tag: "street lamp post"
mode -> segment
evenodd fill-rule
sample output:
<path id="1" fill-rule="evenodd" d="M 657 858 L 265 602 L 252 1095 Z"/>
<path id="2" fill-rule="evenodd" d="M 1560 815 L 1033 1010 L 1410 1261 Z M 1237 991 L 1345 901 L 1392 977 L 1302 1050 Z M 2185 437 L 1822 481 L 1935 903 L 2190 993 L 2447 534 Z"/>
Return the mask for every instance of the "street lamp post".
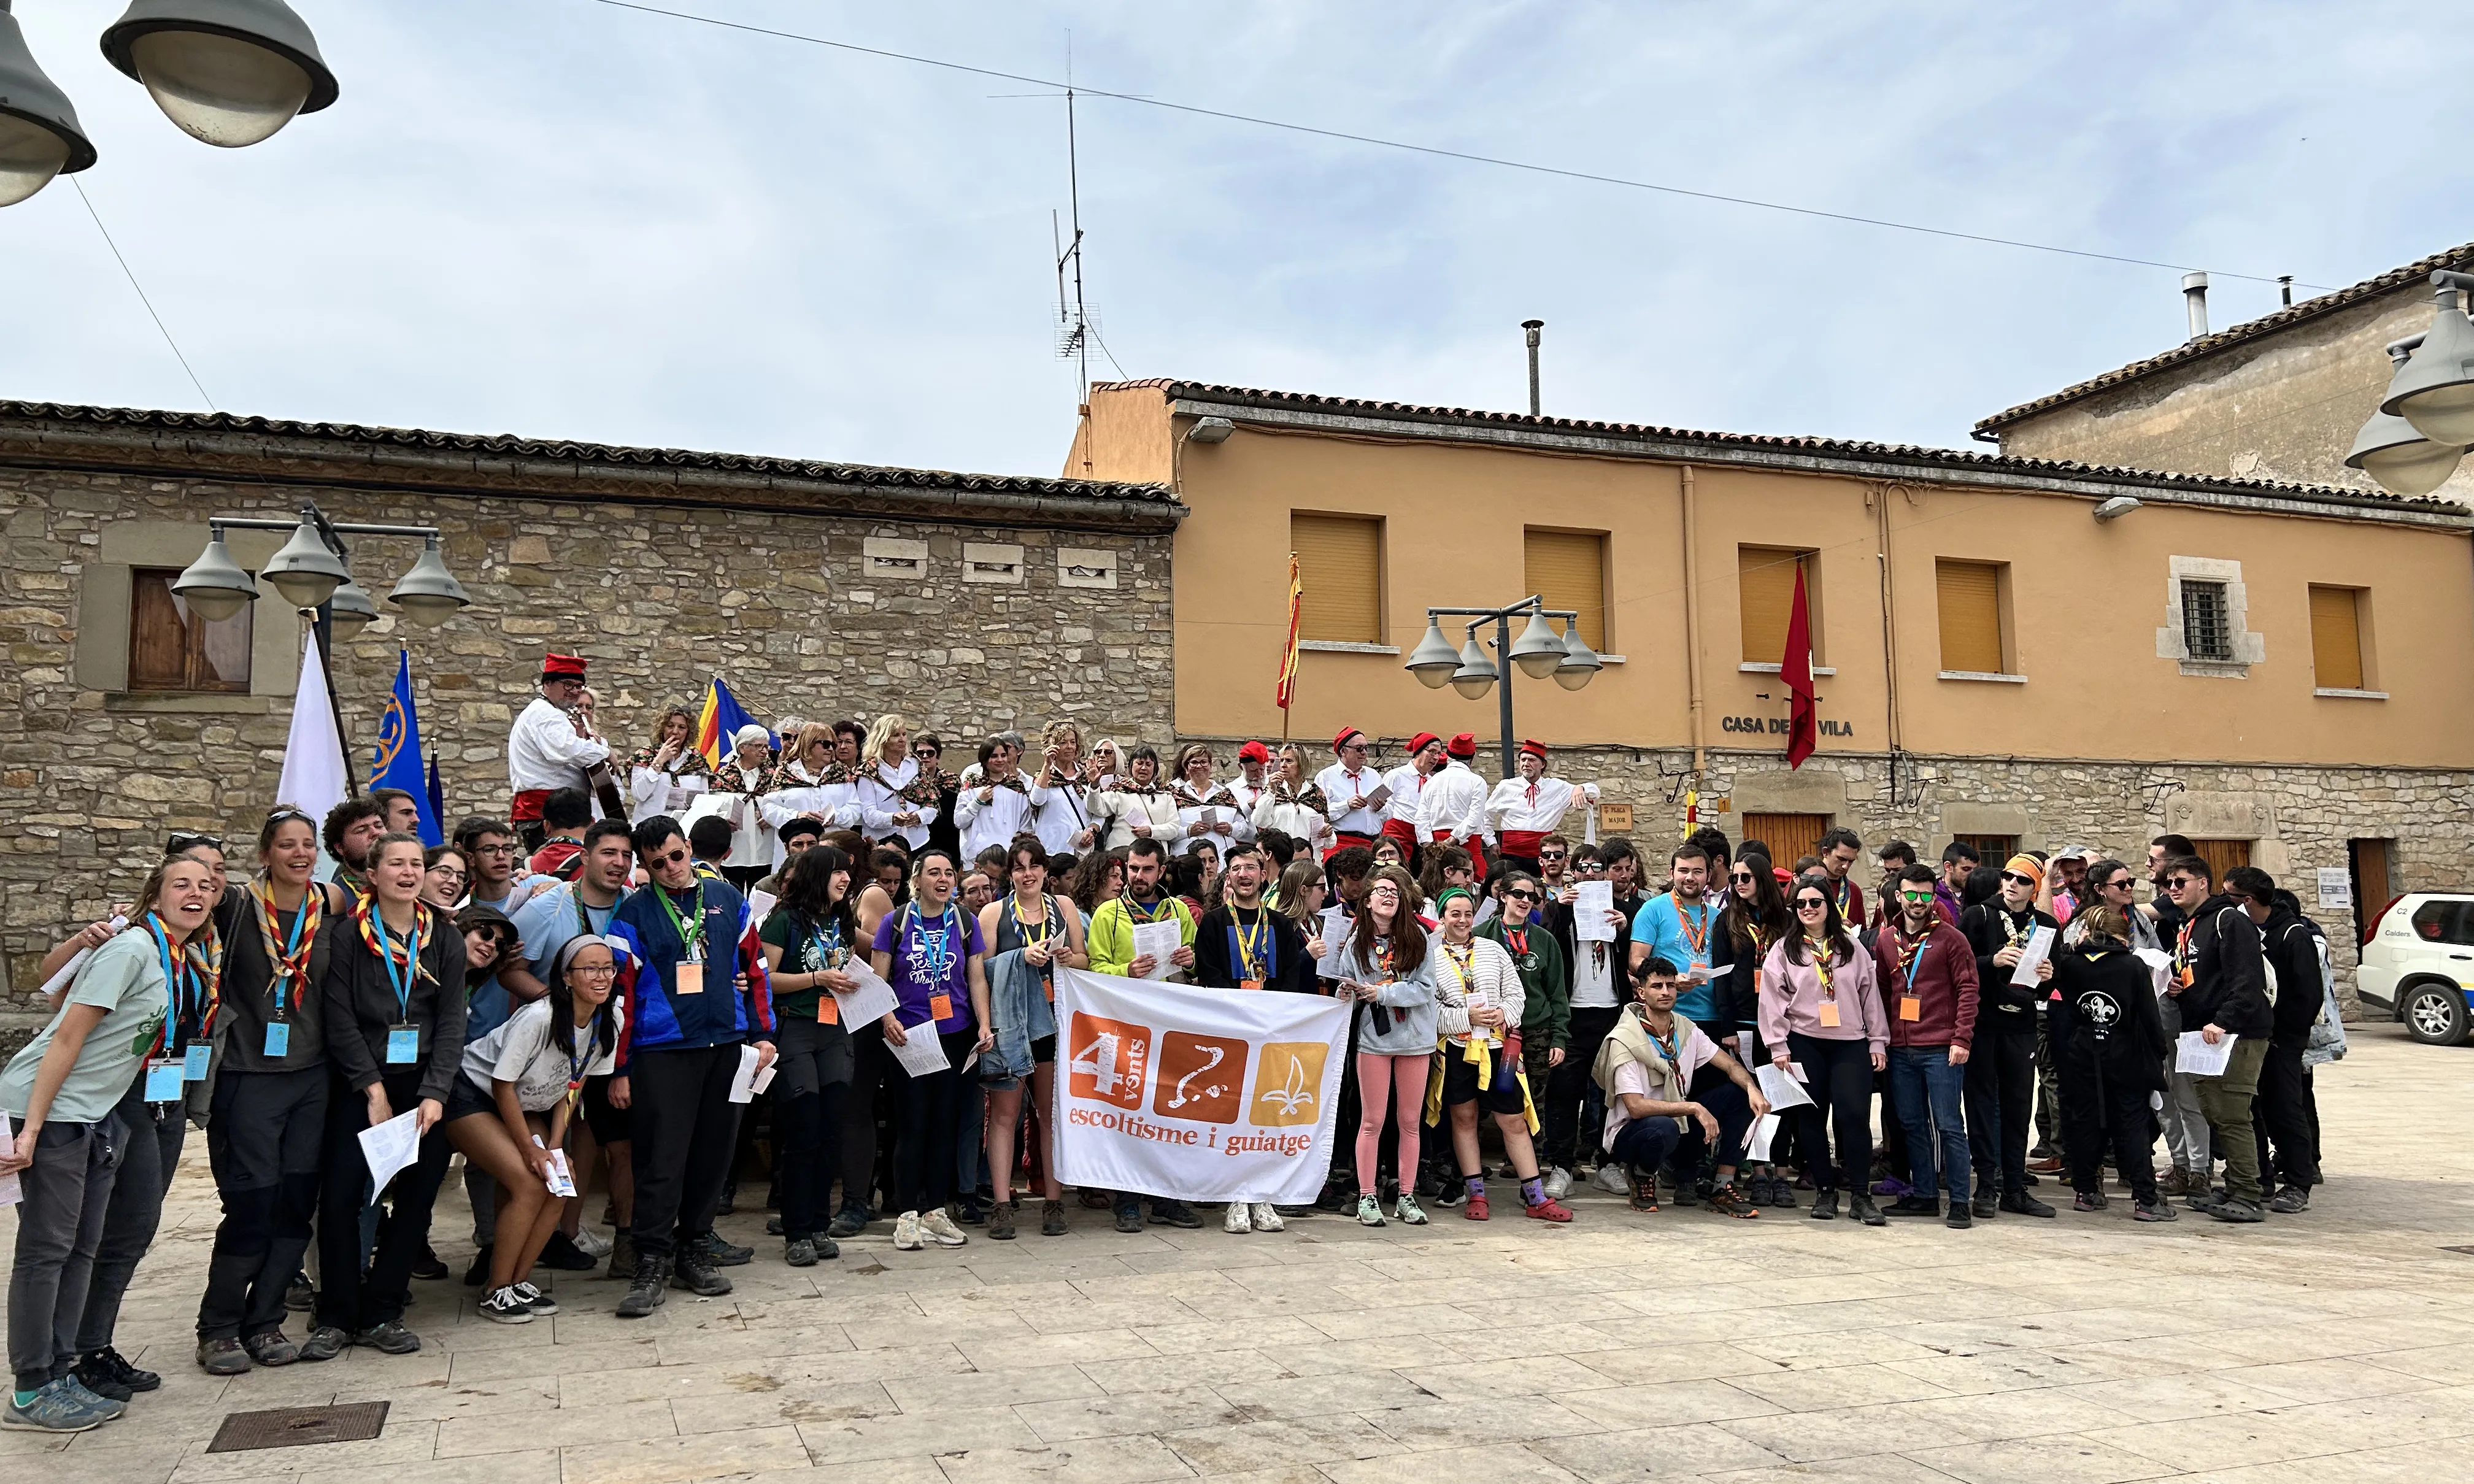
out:
<path id="1" fill-rule="evenodd" d="M 2474 289 L 2474 275 L 2439 270 L 2429 276 L 2435 290 L 2433 325 L 2424 334 L 2394 341 L 2387 349 L 2396 369 L 2380 404 L 2360 431 L 2343 463 L 2369 474 L 2382 488 L 2400 497 L 2418 498 L 2432 494 L 2451 477 L 2469 445 L 2474 445 L 2474 324 L 2459 306 L 2460 291 Z"/>
<path id="2" fill-rule="evenodd" d="M 1403 665 L 1429 690 L 1448 684 L 1465 698 L 1481 699 L 1498 678 L 1498 667 L 1478 640 L 1478 630 L 1489 623 L 1494 624 L 1493 649 L 1505 664 L 1535 679 L 1551 675 L 1563 689 L 1576 691 L 1588 685 L 1603 665 L 1578 633 L 1576 611 L 1545 610 L 1542 596 L 1535 595 L 1503 608 L 1428 608 L 1429 629 Z M 1515 777 L 1516 742 L 1510 673 L 1502 673 L 1498 696 L 1502 777 Z M 1456 649 L 1441 629 L 1440 618 L 1467 619 L 1465 645 Z M 1510 620 L 1525 614 L 1529 620 L 1516 640 L 1512 637 Z M 1558 635 L 1548 620 L 1564 619 L 1565 631 Z"/>

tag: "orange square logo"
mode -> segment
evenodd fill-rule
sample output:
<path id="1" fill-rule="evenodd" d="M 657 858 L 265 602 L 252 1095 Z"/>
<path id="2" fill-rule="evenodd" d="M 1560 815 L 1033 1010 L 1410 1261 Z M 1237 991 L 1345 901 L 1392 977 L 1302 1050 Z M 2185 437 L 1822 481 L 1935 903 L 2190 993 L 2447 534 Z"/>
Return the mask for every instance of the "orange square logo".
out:
<path id="1" fill-rule="evenodd" d="M 1152 1105 L 1155 1114 L 1182 1119 L 1225 1124 L 1239 1119 L 1249 1043 L 1242 1039 L 1172 1032 L 1164 1034 Z"/>
<path id="2" fill-rule="evenodd" d="M 1260 1127 L 1290 1127 L 1319 1123 L 1322 1113 L 1321 1099 L 1328 1047 L 1324 1042 L 1272 1043 L 1262 1047 L 1248 1122 Z"/>
<path id="3" fill-rule="evenodd" d="M 1071 1016 L 1069 1091 L 1072 1096 L 1096 1100 L 1128 1109 L 1140 1108 L 1152 1057 L 1152 1032 L 1145 1026 L 1076 1012 Z"/>

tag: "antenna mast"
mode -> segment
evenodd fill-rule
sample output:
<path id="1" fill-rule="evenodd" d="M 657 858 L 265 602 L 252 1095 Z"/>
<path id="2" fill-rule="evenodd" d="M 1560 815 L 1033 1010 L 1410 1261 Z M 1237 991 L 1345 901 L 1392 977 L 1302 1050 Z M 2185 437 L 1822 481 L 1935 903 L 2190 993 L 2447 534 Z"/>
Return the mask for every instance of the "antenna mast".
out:
<path id="1" fill-rule="evenodd" d="M 1067 83 L 1065 95 L 1068 127 L 1070 243 L 1061 247 L 1056 259 L 1060 333 L 1058 357 L 1076 361 L 1078 370 L 1078 401 L 1086 404 L 1089 399 L 1088 352 L 1091 335 L 1091 322 L 1084 297 L 1082 247 L 1083 235 L 1079 213 L 1079 157 L 1072 79 L 1071 37 L 1067 37 Z M 1065 290 L 1069 266 L 1072 280 L 1072 298 L 1069 311 Z M 1052 235 L 1055 245 L 1056 224 L 1052 212 Z"/>

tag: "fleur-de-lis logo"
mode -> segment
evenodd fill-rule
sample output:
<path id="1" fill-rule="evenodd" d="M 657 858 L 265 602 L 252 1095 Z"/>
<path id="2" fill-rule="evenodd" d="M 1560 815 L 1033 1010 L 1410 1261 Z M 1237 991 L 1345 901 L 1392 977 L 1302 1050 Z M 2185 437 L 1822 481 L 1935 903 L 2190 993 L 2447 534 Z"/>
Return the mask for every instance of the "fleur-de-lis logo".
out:
<path id="1" fill-rule="evenodd" d="M 1302 1063 L 1291 1058 L 1287 1082 L 1280 1088 L 1267 1089 L 1260 1095 L 1260 1102 L 1276 1105 L 1283 1115 L 1294 1115 L 1302 1107 L 1314 1104 L 1316 1094 L 1305 1086 Z"/>
<path id="2" fill-rule="evenodd" d="M 1272 1042 L 1264 1045 L 1258 1058 L 1254 1091 L 1247 1121 L 1257 1127 L 1291 1127 L 1320 1122 L 1322 1107 L 1321 1099 L 1329 1046 L 1322 1042 Z"/>

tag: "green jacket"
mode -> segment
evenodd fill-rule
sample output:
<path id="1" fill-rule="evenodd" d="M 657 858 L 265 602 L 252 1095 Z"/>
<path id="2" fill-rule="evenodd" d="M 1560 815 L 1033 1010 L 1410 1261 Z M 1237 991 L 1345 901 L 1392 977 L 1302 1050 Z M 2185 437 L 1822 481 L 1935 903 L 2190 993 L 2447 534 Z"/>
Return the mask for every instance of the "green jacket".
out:
<path id="1" fill-rule="evenodd" d="M 1519 972 L 1524 995 L 1521 1025 L 1525 1059 L 1530 1047 L 1542 1051 L 1569 1047 L 1570 980 L 1560 945 L 1553 934 L 1533 919 L 1527 931 L 1527 953 L 1514 952 L 1504 936 L 1503 919 L 1497 915 L 1475 929 L 1473 936 L 1491 938 L 1503 945 Z"/>
<path id="2" fill-rule="evenodd" d="M 1091 972 L 1125 977 L 1133 957 L 1133 921 L 1121 898 L 1104 902 L 1094 913 L 1085 940 Z M 1179 898 L 1168 897 L 1166 903 L 1179 924 L 1180 945 L 1192 947 L 1197 934 L 1193 914 Z"/>

